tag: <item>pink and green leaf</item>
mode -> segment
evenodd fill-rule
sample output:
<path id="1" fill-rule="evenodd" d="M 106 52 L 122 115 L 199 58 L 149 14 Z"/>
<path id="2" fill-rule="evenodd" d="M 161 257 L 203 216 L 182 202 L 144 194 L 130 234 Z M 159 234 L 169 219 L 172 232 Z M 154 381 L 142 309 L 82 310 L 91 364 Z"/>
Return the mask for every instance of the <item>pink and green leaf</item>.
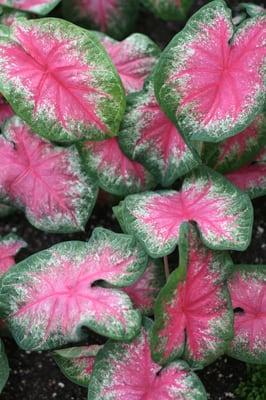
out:
<path id="1" fill-rule="evenodd" d="M 6 323 L 18 345 L 25 350 L 38 350 L 51 349 L 72 343 L 80 341 L 86 337 L 82 327 L 86 327 L 102 335 L 118 340 L 131 340 L 140 330 L 141 318 L 139 311 L 135 310 L 128 296 L 118 288 L 133 284 L 143 273 L 147 264 L 147 257 L 143 249 L 131 236 L 114 233 L 98 227 L 94 232 L 88 243 L 76 241 L 61 243 L 32 256 L 13 267 L 3 278 L 0 299 Z M 116 286 L 117 288 L 104 288 L 101 282 Z"/>
<path id="2" fill-rule="evenodd" d="M 253 209 L 249 197 L 238 189 L 220 174 L 202 166 L 185 179 L 182 188 L 179 192 L 171 190 L 167 191 L 147 192 L 128 196 L 121 204 L 119 210 L 119 216 L 122 223 L 127 226 L 127 231 L 138 239 L 151 257 L 157 258 L 172 253 L 178 243 L 180 227 L 184 221 L 196 221 L 203 241 L 206 246 L 215 250 L 245 250 L 250 243 L 253 220 Z"/>
<path id="3" fill-rule="evenodd" d="M 123 289 L 128 295 L 132 301 L 136 308 L 146 315 L 150 315 L 153 314 L 153 310 L 156 298 L 165 282 L 164 271 L 162 262 L 159 260 L 155 260 L 149 259 L 147 268 L 142 276 L 133 284 Z"/>
<path id="4" fill-rule="evenodd" d="M 138 12 L 138 2 L 126 0 L 63 0 L 63 10 L 65 18 L 83 26 L 88 27 L 102 31 L 117 39 L 123 39 L 128 33 L 132 32 Z"/>
<path id="5" fill-rule="evenodd" d="M 141 0 L 144 5 L 157 16 L 165 20 L 180 20 L 185 18 L 190 8 L 193 3 L 193 0 Z"/>
<path id="6" fill-rule="evenodd" d="M 0 393 L 1 393 L 7 381 L 9 374 L 9 368 L 7 356 L 6 357 L 4 346 L 2 341 L 0 338 Z"/>
<path id="7" fill-rule="evenodd" d="M 74 347 L 60 350 L 56 350 L 52 355 L 63 374 L 70 380 L 76 384 L 81 386 L 88 387 L 94 364 L 96 356 L 99 351 L 102 347 L 98 345 L 90 345 L 92 346 Z"/>
<path id="8" fill-rule="evenodd" d="M 240 265 L 233 273 L 228 282 L 228 286 L 234 311 L 234 337 L 228 348 L 228 355 L 249 363 L 262 364 L 266 363 L 266 265 Z"/>
<path id="9" fill-rule="evenodd" d="M 231 18 L 231 11 L 223 0 L 216 0 L 207 4 L 191 17 L 185 28 L 174 37 L 162 55 L 155 72 L 155 90 L 159 103 L 170 118 L 177 123 L 182 133 L 193 140 L 219 142 L 245 129 L 263 109 L 265 98 L 265 86 L 264 79 L 266 50 L 264 46 L 266 26 L 266 14 L 245 20 L 235 31 Z"/>
<path id="10" fill-rule="evenodd" d="M 264 147 L 257 157 L 254 162 L 237 170 L 227 174 L 226 177 L 236 186 L 243 191 L 249 194 L 250 198 L 254 198 L 266 195 L 266 150 Z"/>
<path id="11" fill-rule="evenodd" d="M 38 20 L 19 20 L 11 26 L 9 36 L 0 37 L 0 90 L 17 114 L 24 120 L 40 135 L 57 142 L 71 142 L 84 139 L 91 140 L 102 140 L 116 135 L 124 112 L 125 104 L 125 97 L 121 82 L 110 59 L 103 48 L 93 34 L 66 21 L 54 18 L 47 18 Z"/>
<path id="12" fill-rule="evenodd" d="M 266 116 L 263 114 L 257 116 L 250 126 L 243 131 L 233 136 L 218 144 L 208 143 L 204 146 L 203 158 L 208 165 L 218 171 L 218 172 L 225 173 L 236 170 L 254 160 L 254 159 L 259 152 L 266 141 Z"/>
<path id="13" fill-rule="evenodd" d="M 24 18 L 29 19 L 31 15 L 25 12 L 11 9 L 5 8 L 2 13 L 0 9 L 0 23 L 9 27 L 14 23 L 16 22 L 18 18 Z"/>
<path id="14" fill-rule="evenodd" d="M 4 98 L 0 95 L 0 128 L 4 122 L 14 114 L 12 109 L 10 105 L 6 102 Z"/>
<path id="15" fill-rule="evenodd" d="M 181 135 L 176 127 L 160 108 L 154 94 L 153 81 L 149 81 L 142 92 L 129 96 L 126 112 L 119 134 L 119 142 L 122 148 L 129 157 L 143 164 L 156 178 L 163 186 L 169 186 L 180 177 L 199 165 L 200 160 L 194 149 L 188 145 Z"/>
<path id="16" fill-rule="evenodd" d="M 23 248 L 27 246 L 26 242 L 18 237 L 18 236 L 14 234 L 10 234 L 4 237 L 0 237 L 0 277 L 9 270 L 11 266 L 15 265 L 15 255 Z"/>
<path id="17" fill-rule="evenodd" d="M 145 35 L 138 33 L 134 33 L 121 42 L 118 42 L 104 35 L 100 37 L 101 42 L 112 60 L 119 74 L 126 92 L 127 93 L 137 92 L 143 89 L 145 79 L 150 75 L 157 62 L 160 55 L 160 49 L 150 38 Z"/>
<path id="18" fill-rule="evenodd" d="M 25 11 L 30 12 L 37 14 L 41 16 L 45 16 L 46 15 L 56 7 L 60 1 L 61 0 L 0 0 L 0 5 L 7 7 L 12 9 Z"/>
<path id="19" fill-rule="evenodd" d="M 203 245 L 194 226 L 186 223 L 182 225 L 180 231 L 179 250 L 180 254 L 179 261 L 179 267 L 173 272 L 156 300 L 155 309 L 155 321 L 152 338 L 152 348 L 154 360 L 161 364 L 165 364 L 177 358 L 183 358 L 194 368 L 202 368 L 212 362 L 226 351 L 228 342 L 233 336 L 233 316 L 228 291 L 226 287 L 226 278 L 231 271 L 232 261 L 227 253 L 210 250 Z"/>
<path id="20" fill-rule="evenodd" d="M 203 386 L 197 376 L 192 372 L 184 361 L 176 361 L 163 368 L 152 360 L 149 341 L 149 330 L 143 328 L 140 334 L 130 343 L 120 343 L 109 341 L 97 355 L 89 386 L 88 395 L 88 400 L 118 400 L 122 399 L 133 400 L 143 399 L 170 400 L 182 399 L 187 400 L 195 399 L 200 400 L 206 400 L 207 396 Z"/>
<path id="21" fill-rule="evenodd" d="M 75 146 L 64 148 L 53 145 L 32 132 L 28 126 L 18 117 L 12 117 L 4 126 L 3 133 L 0 137 L 0 197 L 19 208 L 24 210 L 29 221 L 38 228 L 48 232 L 74 232 L 83 230 L 94 206 L 97 190 L 93 179 L 83 173 L 79 156 Z"/>
<path id="22" fill-rule="evenodd" d="M 117 138 L 113 138 L 102 141 L 88 141 L 78 145 L 83 161 L 84 166 L 90 175 L 94 176 L 102 189 L 117 196 L 125 196 L 132 193 L 141 192 L 153 188 L 155 185 L 155 180 L 153 177 L 142 165 L 135 161 L 130 160 L 122 151 L 119 145 Z"/>

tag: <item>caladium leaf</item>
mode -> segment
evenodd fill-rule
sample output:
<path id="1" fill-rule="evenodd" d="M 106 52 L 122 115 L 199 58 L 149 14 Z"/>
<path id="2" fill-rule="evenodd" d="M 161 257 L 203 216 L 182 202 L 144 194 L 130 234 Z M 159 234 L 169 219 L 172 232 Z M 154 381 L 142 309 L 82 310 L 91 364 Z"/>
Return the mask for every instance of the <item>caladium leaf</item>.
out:
<path id="1" fill-rule="evenodd" d="M 225 352 L 228 342 L 233 336 L 233 316 L 228 291 L 226 287 L 226 279 L 231 270 L 232 262 L 228 254 L 224 252 L 217 252 L 210 250 L 203 245 L 195 228 L 192 224 L 184 223 L 180 229 L 179 252 L 179 268 L 173 272 L 156 300 L 155 309 L 155 323 L 152 338 L 153 359 L 162 365 L 174 359 L 182 357 L 194 368 L 202 368 L 212 362 Z"/>
<path id="2" fill-rule="evenodd" d="M 103 32 L 107 33 L 111 36 L 117 39 L 121 39 L 128 33 L 132 31 L 138 11 L 138 2 L 125 0 L 64 0 L 63 5 L 64 17 L 86 27 L 95 28 Z"/>
<path id="3" fill-rule="evenodd" d="M 27 217 L 32 224 L 38 228 L 48 232 L 73 232 L 82 230 L 93 208 L 97 192 L 94 181 L 83 173 L 78 153 L 75 147 L 63 148 L 55 146 L 33 134 L 27 125 L 18 117 L 13 117 L 4 125 L 3 134 L 0 138 L 0 197 L 14 204 L 19 208 L 24 209 Z"/>
<path id="4" fill-rule="evenodd" d="M 170 364 L 164 369 L 152 360 L 149 341 L 150 321 L 146 321 L 146 329 L 143 328 L 140 334 L 130 343 L 107 342 L 97 355 L 89 386 L 88 395 L 88 400 L 118 400 L 122 399 L 133 400 L 145 399 L 168 400 L 174 400 L 179 399 L 188 400 L 193 399 L 202 400 L 206 400 L 207 396 L 203 386 L 197 376 L 192 372 L 184 361 L 177 361 Z"/>
<path id="5" fill-rule="evenodd" d="M 197 170 L 184 180 L 181 192 L 171 190 L 154 192 L 148 192 L 128 196 L 120 205 L 120 218 L 127 227 L 127 231 L 138 239 L 146 249 L 150 256 L 156 258 L 164 256 L 171 253 L 179 242 L 179 230 L 182 223 L 188 221 L 196 221 L 203 241 L 206 246 L 216 250 L 245 250 L 250 242 L 253 219 L 253 210 L 251 202 L 248 196 L 239 190 L 221 175 L 203 166 L 201 169 Z"/>
<path id="6" fill-rule="evenodd" d="M 70 142 L 82 139 L 99 140 L 116 135 L 124 112 L 125 102 L 124 92 L 118 75 L 110 59 L 93 34 L 66 21 L 54 18 L 47 18 L 39 20 L 20 20 L 11 26 L 9 37 L 0 37 L 0 89 L 16 113 L 28 123 L 40 135 L 59 142 Z"/>
<path id="7" fill-rule="evenodd" d="M 129 157 L 143 164 L 156 178 L 163 186 L 169 186 L 178 178 L 197 166 L 200 162 L 199 156 L 196 153 L 185 141 L 174 124 L 169 119 L 160 108 L 155 96 L 153 86 L 153 81 L 149 81 L 142 92 L 128 96 L 128 102 L 126 111 L 119 135 L 119 142 L 122 148 Z"/>
<path id="8" fill-rule="evenodd" d="M 179 20 L 185 18 L 190 7 L 194 0 L 141 0 L 144 5 L 156 15 L 161 18 L 165 20 Z"/>
<path id="9" fill-rule="evenodd" d="M 19 10 L 21 10 L 34 13 L 42 16 L 46 15 L 55 8 L 60 1 L 61 0 L 0 0 L 0 5 L 11 8 Z"/>
<path id="10" fill-rule="evenodd" d="M 15 260 L 14 257 L 22 248 L 27 246 L 26 242 L 18 237 L 18 236 L 14 234 L 10 234 L 4 237 L 0 237 L 0 277 L 9 270 L 10 267 L 15 264 Z"/>
<path id="11" fill-rule="evenodd" d="M 0 203 L 0 218 L 3 217 L 5 217 L 13 213 L 16 210 L 13 207 Z"/>
<path id="12" fill-rule="evenodd" d="M 143 89 L 145 79 L 149 76 L 157 62 L 160 55 L 160 49 L 150 38 L 145 35 L 137 33 L 135 33 L 122 41 L 118 42 L 104 35 L 100 37 L 101 41 L 112 60 L 118 72 L 127 93 L 137 92 Z"/>
<path id="13" fill-rule="evenodd" d="M 162 262 L 159 260 L 155 260 L 149 259 L 147 267 L 143 275 L 133 284 L 122 289 L 127 293 L 131 299 L 136 308 L 137 308 L 143 313 L 147 315 L 153 314 L 153 309 L 157 295 L 165 282 L 164 271 Z"/>
<path id="14" fill-rule="evenodd" d="M 56 350 L 53 355 L 56 362 L 63 374 L 70 380 L 78 385 L 88 387 L 90 378 L 93 368 L 96 356 L 99 351 L 102 347 L 98 345 L 93 345 L 89 346 L 75 347 L 59 350 Z"/>
<path id="15" fill-rule="evenodd" d="M 122 290 L 101 287 L 97 282 L 102 281 L 118 287 L 122 287 L 134 283 L 144 271 L 147 263 L 147 256 L 142 248 L 131 236 L 115 233 L 99 228 L 94 231 L 89 243 L 76 241 L 57 244 L 49 249 L 36 254 L 13 267 L 2 279 L 1 298 L 3 314 L 15 340 L 25 350 L 39 350 L 59 347 L 66 344 L 79 341 L 85 337 L 81 327 L 86 327 L 100 334 L 119 340 L 128 340 L 135 336 L 139 331 L 141 320 L 139 311 L 133 309 L 130 299 Z"/>
<path id="16" fill-rule="evenodd" d="M 218 144 L 209 143 L 205 145 L 202 157 L 208 165 L 220 172 L 223 173 L 229 172 L 237 169 L 245 165 L 254 160 L 255 157 L 259 152 L 261 148 L 266 142 L 266 116 L 262 114 L 257 116 L 251 125 L 243 131 L 234 136 L 229 138 Z"/>
<path id="17" fill-rule="evenodd" d="M 170 118 L 178 123 L 181 131 L 190 138 L 197 140 L 218 142 L 243 130 L 250 124 L 256 115 L 262 111 L 265 99 L 264 72 L 264 63 L 266 52 L 264 45 L 266 25 L 266 15 L 250 18 L 240 25 L 235 32 L 231 19 L 231 13 L 223 0 L 215 0 L 201 8 L 188 22 L 186 26 L 170 43 L 162 55 L 156 68 L 155 79 L 155 89 L 156 95 L 161 105 Z"/>
<path id="18" fill-rule="evenodd" d="M 9 375 L 9 367 L 7 358 L 5 352 L 3 343 L 1 339 L 0 340 L 0 393 L 1 393 L 5 385 Z"/>
<path id="19" fill-rule="evenodd" d="M 1 10 L 0 12 L 0 24 L 7 25 L 5 26 L 10 26 L 15 22 L 16 22 L 18 18 L 24 18 L 29 19 L 31 15 L 25 12 L 11 9 L 6 8 L 1 14 Z"/>
<path id="20" fill-rule="evenodd" d="M 235 171 L 228 173 L 226 176 L 232 183 L 242 190 L 249 194 L 250 198 L 254 198 L 266 195 L 266 147 L 259 153 L 254 162 Z"/>
<path id="21" fill-rule="evenodd" d="M 139 163 L 131 160 L 124 154 L 120 148 L 117 138 L 113 138 L 98 142 L 92 141 L 88 141 L 79 145 L 79 149 L 83 159 L 86 170 L 98 180 L 98 185 L 106 191 L 115 195 L 122 196 L 143 191 L 155 187 L 155 180 L 151 174 Z"/>
<path id="22" fill-rule="evenodd" d="M 234 319 L 234 337 L 229 346 L 228 355 L 249 363 L 266 363 L 266 265 L 240 265 L 234 272 L 228 282 L 228 286 L 230 293 L 233 307 L 235 312 Z"/>
<path id="23" fill-rule="evenodd" d="M 0 95 L 0 126 L 9 118 L 14 114 L 12 109 L 10 105 L 6 102 L 4 98 Z"/>

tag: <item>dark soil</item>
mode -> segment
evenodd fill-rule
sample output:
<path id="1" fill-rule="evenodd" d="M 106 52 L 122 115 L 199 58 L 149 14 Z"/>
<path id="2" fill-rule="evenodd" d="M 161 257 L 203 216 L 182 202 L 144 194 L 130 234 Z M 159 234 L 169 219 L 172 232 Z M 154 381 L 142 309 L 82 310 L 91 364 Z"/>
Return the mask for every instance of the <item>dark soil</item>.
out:
<path id="1" fill-rule="evenodd" d="M 10 378 L 1 396 L 1 400 L 50 400 L 54 399 L 71 400 L 87 400 L 87 390 L 71 383 L 62 374 L 53 360 L 49 352 L 25 352 L 19 349 L 11 339 L 7 338 L 5 342 L 11 369 Z M 19 261 L 36 252 L 49 247 L 54 244 L 65 240 L 76 239 L 87 240 L 95 226 L 102 226 L 119 232 L 119 227 L 114 218 L 111 211 L 111 206 L 97 205 L 84 233 L 65 235 L 47 234 L 36 229 L 27 222 L 23 215 L 18 213 L 0 220 L 0 236 L 12 232 L 17 233 L 28 243 L 28 247 L 22 251 L 16 259 Z M 216 362 L 198 373 L 205 386 L 211 400 L 237 399 L 233 392 L 238 385 L 246 376 L 246 367 L 244 363 L 227 357 L 223 357 Z M 247 252 L 232 254 L 235 263 L 266 263 L 266 201 L 262 199 L 254 200 L 255 220 L 252 243 Z M 136 31 L 146 33 L 163 48 L 177 32 L 183 27 L 183 23 L 164 22 L 142 11 Z M 101 339 L 90 331 L 89 338 L 90 343 L 100 343 Z M 198 0 L 192 10 L 194 11 L 208 1 Z M 235 5 L 238 1 L 230 1 L 230 5 Z M 253 3 L 262 4 L 260 0 Z"/>

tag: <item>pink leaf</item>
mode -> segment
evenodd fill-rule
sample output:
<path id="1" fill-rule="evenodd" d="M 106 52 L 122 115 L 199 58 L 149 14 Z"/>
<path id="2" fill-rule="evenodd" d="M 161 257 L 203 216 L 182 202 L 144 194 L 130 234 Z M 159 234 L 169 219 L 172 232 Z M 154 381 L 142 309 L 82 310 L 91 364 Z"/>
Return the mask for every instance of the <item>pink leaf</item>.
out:
<path id="1" fill-rule="evenodd" d="M 155 321 L 152 344 L 154 359 L 163 364 L 179 357 L 186 359 L 193 368 L 200 368 L 212 362 L 225 352 L 228 340 L 232 338 L 232 313 L 227 289 L 225 283 L 227 275 L 230 273 L 232 262 L 229 256 L 225 253 L 214 252 L 204 247 L 194 227 L 186 224 L 181 229 L 179 246 L 180 252 L 179 268 L 172 273 L 167 283 L 160 293 L 155 306 Z"/>
<path id="2" fill-rule="evenodd" d="M 266 362 L 266 277 L 264 265 L 253 266 L 249 265 L 242 265 L 234 272 L 229 281 L 228 285 L 231 296 L 232 304 L 235 312 L 234 329 L 234 337 L 229 347 L 228 351 L 231 356 L 244 361 L 258 364 Z"/>
<path id="3" fill-rule="evenodd" d="M 120 290 L 113 288 L 106 288 L 99 284 L 103 281 L 110 285 L 121 287 L 132 284 L 143 273 L 147 263 L 147 257 L 143 249 L 128 235 L 115 234 L 104 229 L 98 228 L 94 232 L 92 237 L 88 243 L 76 241 L 61 243 L 28 258 L 12 269 L 12 273 L 4 275 L 2 294 L 6 300 L 4 311 L 9 328 L 13 336 L 23 349 L 48 349 L 79 341 L 84 338 L 84 333 L 81 329 L 82 325 L 101 334 L 119 340 L 129 340 L 137 334 L 140 326 L 140 313 L 132 308 L 132 304 L 128 296 Z"/>
<path id="4" fill-rule="evenodd" d="M 24 241 L 15 235 L 14 234 L 10 234 L 2 238 L 0 236 L 0 277 L 9 270 L 9 268 L 15 264 L 15 260 L 14 258 L 17 253 L 22 249 L 20 248 L 26 247 L 27 245 Z"/>
<path id="5" fill-rule="evenodd" d="M 9 118 L 14 114 L 11 107 L 4 99 L 0 94 L 0 126 Z"/>
<path id="6" fill-rule="evenodd" d="M 60 1 L 61 0 L 0 0 L 0 4 L 9 7 L 16 9 L 35 13 L 41 15 L 45 15 L 49 13 Z"/>
<path id="7" fill-rule="evenodd" d="M 12 203 L 25 210 L 27 217 L 33 225 L 46 231 L 77 231 L 82 230 L 94 205 L 96 190 L 94 183 L 81 172 L 80 161 L 75 147 L 66 148 L 56 147 L 32 133 L 27 125 L 17 117 L 12 117 L 4 127 L 4 136 L 0 136 L 0 195 Z"/>
<path id="8" fill-rule="evenodd" d="M 78 140 L 83 138 L 92 139 L 101 139 L 116 135 L 124 109 L 124 94 L 118 77 L 111 63 L 104 50 L 96 43 L 92 34 L 59 19 L 42 19 L 34 21 L 20 20 L 12 25 L 10 37 L 4 38 L 0 44 L 1 65 L 0 84 L 1 90 L 19 116 L 29 123 L 36 132 L 52 140 L 66 142 Z"/>
<path id="9" fill-rule="evenodd" d="M 141 399 L 149 400 L 153 399 L 160 400 L 187 400 L 191 399 L 206 400 L 206 393 L 201 383 L 194 373 L 190 371 L 186 363 L 182 361 L 177 361 L 170 364 L 164 369 L 152 360 L 149 343 L 148 332 L 143 328 L 140 335 L 135 338 L 131 343 L 121 343 L 109 342 L 100 351 L 97 356 L 91 380 L 89 384 L 88 398 L 91 400 L 118 400 L 122 399 L 131 400 L 137 400 Z M 150 322 L 145 322 L 149 326 Z"/>
<path id="10" fill-rule="evenodd" d="M 151 174 L 140 164 L 129 159 L 121 150 L 118 143 L 117 138 L 112 138 L 104 141 L 95 142 L 86 142 L 79 146 L 80 150 L 85 162 L 85 167 L 88 169 L 89 173 L 97 177 L 99 185 L 101 188 L 112 194 L 122 196 L 132 193 L 140 192 L 151 188 L 155 186 L 155 181 Z"/>

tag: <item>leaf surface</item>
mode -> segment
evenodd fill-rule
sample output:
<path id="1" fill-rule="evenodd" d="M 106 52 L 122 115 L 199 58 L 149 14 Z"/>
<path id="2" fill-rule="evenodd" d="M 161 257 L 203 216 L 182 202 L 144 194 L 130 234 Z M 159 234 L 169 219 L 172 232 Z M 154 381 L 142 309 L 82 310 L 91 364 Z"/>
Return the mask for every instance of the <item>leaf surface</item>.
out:
<path id="1" fill-rule="evenodd" d="M 2 5 L 9 8 L 31 12 L 42 16 L 46 15 L 56 7 L 60 1 L 61 0 L 0 0 L 0 5 Z"/>
<path id="2" fill-rule="evenodd" d="M 75 147 L 62 148 L 51 144 L 33 133 L 26 124 L 18 117 L 12 117 L 6 124 L 0 139 L 0 197 L 15 205 L 19 208 L 24 209 L 27 217 L 34 226 L 48 232 L 73 232 L 82 230 L 93 208 L 97 191 L 94 181 L 82 172 L 79 156 Z"/>
<path id="3" fill-rule="evenodd" d="M 262 111 L 265 99 L 265 69 L 264 65 L 266 54 L 265 43 L 266 21 L 266 15 L 261 15 L 255 18 L 250 18 L 245 21 L 235 30 L 231 18 L 231 12 L 223 0 L 216 0 L 207 4 L 194 14 L 182 31 L 176 35 L 162 55 L 155 74 L 155 91 L 160 104 L 171 119 L 177 122 L 183 134 L 195 140 L 218 142 L 243 130 L 250 124 L 256 115 Z"/>
<path id="4" fill-rule="evenodd" d="M 240 265 L 233 273 L 228 283 L 228 287 L 230 292 L 233 307 L 235 312 L 234 319 L 234 337 L 229 347 L 228 352 L 229 355 L 248 363 L 266 364 L 266 271 L 266 265 Z"/>
<path id="5" fill-rule="evenodd" d="M 15 264 L 15 260 L 14 258 L 15 256 L 22 248 L 27 246 L 26 242 L 18 237 L 17 235 L 13 234 L 9 234 L 4 237 L 0 237 L 0 277 L 9 270 L 10 267 Z"/>
<path id="6" fill-rule="evenodd" d="M 20 263 L 4 276 L 2 282 L 1 299 L 3 305 L 4 315 L 8 326 L 20 347 L 26 350 L 38 350 L 51 349 L 82 340 L 85 334 L 81 328 L 86 327 L 102 335 L 118 340 L 130 340 L 138 333 L 141 321 L 139 312 L 133 309 L 132 304 L 128 296 L 119 289 L 101 287 L 100 282 L 104 282 L 119 287 L 130 285 L 143 273 L 147 263 L 147 257 L 140 245 L 136 244 L 133 238 L 127 235 L 117 234 L 101 228 L 97 228 L 88 243 L 75 241 L 61 243 L 34 255 Z"/>
<path id="7" fill-rule="evenodd" d="M 39 20 L 19 20 L 12 25 L 9 37 L 0 37 L 0 65 L 1 69 L 0 78 L 0 89 L 16 113 L 23 119 L 40 135 L 54 141 L 63 142 L 71 142 L 83 139 L 98 140 L 116 135 L 124 112 L 125 101 L 123 88 L 111 61 L 102 47 L 91 33 L 68 22 L 54 18 L 46 18 Z"/>
<path id="8" fill-rule="evenodd" d="M 165 20 L 179 20 L 185 18 L 190 7 L 194 0 L 142 0 L 142 3 L 151 11 L 157 16 Z"/>

